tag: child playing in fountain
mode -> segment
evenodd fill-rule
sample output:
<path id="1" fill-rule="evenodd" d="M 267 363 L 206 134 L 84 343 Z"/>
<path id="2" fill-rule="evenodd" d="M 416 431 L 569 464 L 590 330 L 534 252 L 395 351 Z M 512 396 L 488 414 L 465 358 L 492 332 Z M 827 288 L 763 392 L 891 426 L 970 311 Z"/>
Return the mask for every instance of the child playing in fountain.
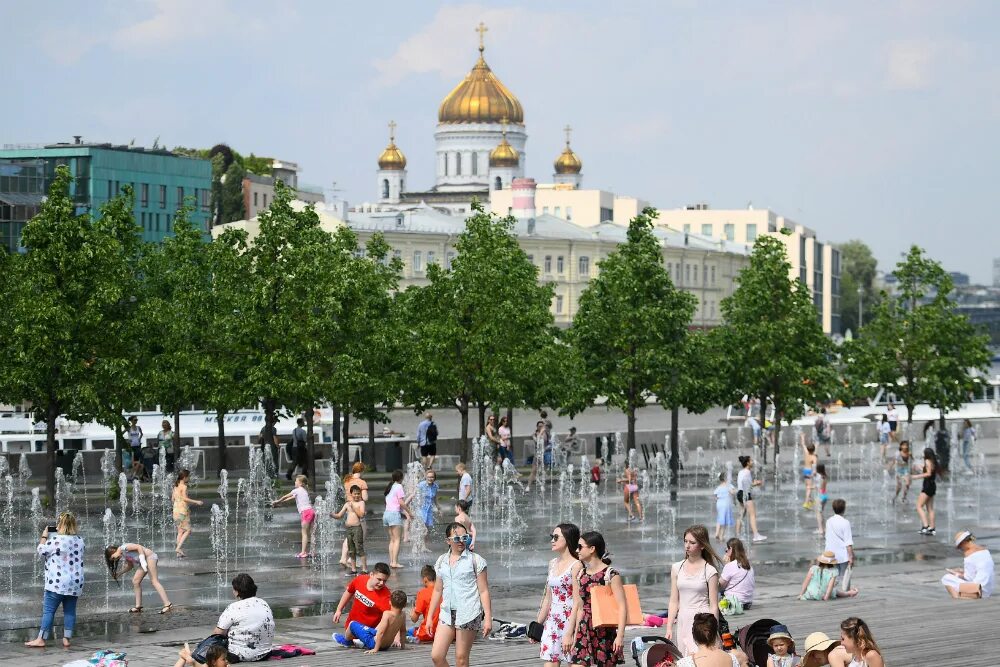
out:
<path id="1" fill-rule="evenodd" d="M 813 484 L 816 489 L 817 497 L 819 504 L 816 508 L 817 530 L 815 534 L 820 535 L 824 535 L 824 525 L 823 514 L 829 496 L 827 490 L 828 477 L 825 468 L 825 464 L 817 464 L 816 469 L 813 475 Z"/>
<path id="2" fill-rule="evenodd" d="M 905 440 L 900 442 L 898 453 L 891 465 L 893 469 L 896 480 L 895 494 L 892 502 L 895 504 L 899 495 L 901 488 L 903 492 L 902 501 L 905 504 L 908 491 L 911 483 L 912 467 L 913 463 L 909 441 Z"/>
<path id="3" fill-rule="evenodd" d="M 807 510 L 813 508 L 812 495 L 814 484 L 813 474 L 817 469 L 818 457 L 815 452 L 817 447 L 812 443 L 806 444 L 802 443 L 804 459 L 801 473 L 805 482 L 805 498 L 802 507 Z"/>
<path id="4" fill-rule="evenodd" d="M 435 613 L 433 618 L 428 619 L 427 615 L 436 580 L 436 573 L 433 565 L 425 565 L 421 570 L 421 575 L 423 587 L 416 595 L 413 611 L 411 612 L 410 621 L 416 624 L 422 616 L 424 621 L 407 631 L 407 637 L 416 642 L 423 643 L 433 643 L 433 636 L 429 629 L 437 627 L 440 611 L 440 607 Z"/>
<path id="5" fill-rule="evenodd" d="M 734 524 L 733 509 L 732 499 L 735 494 L 735 488 L 727 481 L 725 471 L 719 475 L 719 483 L 714 492 L 716 499 L 717 518 L 716 523 L 715 534 L 716 540 L 724 540 L 727 532 L 728 528 Z"/>
<path id="6" fill-rule="evenodd" d="M 471 539 L 471 541 L 468 547 L 469 551 L 473 551 L 476 543 L 476 529 L 468 513 L 471 506 L 469 502 L 465 500 L 456 501 L 455 509 L 456 515 L 453 521 L 462 525 L 466 530 Z"/>
<path id="7" fill-rule="evenodd" d="M 307 548 L 312 549 L 311 540 L 314 532 L 315 522 L 315 512 L 311 504 L 307 487 L 308 481 L 307 477 L 301 474 L 295 477 L 294 487 L 289 493 L 274 501 L 271 505 L 276 505 L 283 502 L 294 499 L 296 503 L 297 510 L 300 516 L 301 532 L 301 549 L 296 558 L 306 558 L 311 555 Z"/>
<path id="8" fill-rule="evenodd" d="M 351 485 L 350 490 L 351 497 L 338 512 L 332 513 L 331 517 L 338 520 L 345 516 L 346 536 L 350 574 L 353 576 L 358 574 L 357 565 L 359 558 L 361 565 L 361 572 L 367 572 L 367 562 L 364 544 L 364 533 L 362 523 L 366 513 L 366 505 L 362 498 L 362 491 L 359 485 Z"/>
<path id="9" fill-rule="evenodd" d="M 591 469 L 590 474 L 590 478 L 591 484 L 595 485 L 599 485 L 601 481 L 602 474 L 601 467 L 603 464 L 603 458 L 596 458 L 593 466 Z"/>

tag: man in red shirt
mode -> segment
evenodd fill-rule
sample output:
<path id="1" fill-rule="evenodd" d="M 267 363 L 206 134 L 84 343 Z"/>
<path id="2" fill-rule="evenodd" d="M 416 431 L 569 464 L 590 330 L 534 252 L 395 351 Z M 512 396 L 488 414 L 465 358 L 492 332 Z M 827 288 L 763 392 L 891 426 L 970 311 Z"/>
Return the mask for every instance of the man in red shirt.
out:
<path id="1" fill-rule="evenodd" d="M 371 574 L 361 574 L 350 581 L 333 615 L 334 625 L 339 624 L 343 610 L 350 603 L 351 607 L 344 625 L 349 626 L 351 622 L 356 621 L 366 626 L 377 627 L 384 612 L 389 609 L 391 592 L 386 586 L 391 570 L 386 563 L 379 562 L 374 565 Z M 343 646 L 354 646 L 353 638 L 348 630 L 345 636 L 335 632 L 332 639 Z"/>
<path id="2" fill-rule="evenodd" d="M 423 587 L 417 594 L 413 610 L 410 617 L 411 621 L 415 623 L 423 616 L 423 622 L 415 626 L 408 632 L 408 636 L 414 637 L 416 642 L 429 643 L 433 641 L 433 636 L 427 629 L 436 629 L 440 612 L 440 604 L 432 618 L 428 622 L 427 615 L 436 579 L 436 573 L 433 566 L 425 565 L 421 571 Z"/>

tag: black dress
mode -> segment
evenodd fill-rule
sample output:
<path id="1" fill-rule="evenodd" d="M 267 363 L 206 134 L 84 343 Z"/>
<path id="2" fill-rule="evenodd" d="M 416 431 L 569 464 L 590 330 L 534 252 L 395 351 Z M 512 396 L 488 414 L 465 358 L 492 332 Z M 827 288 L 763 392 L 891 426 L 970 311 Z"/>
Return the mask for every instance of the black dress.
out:
<path id="1" fill-rule="evenodd" d="M 923 478 L 921 492 L 930 497 L 934 497 L 936 493 L 936 469 L 930 476 Z M 924 473 L 928 472 L 928 465 L 925 461 L 924 468 Z"/>

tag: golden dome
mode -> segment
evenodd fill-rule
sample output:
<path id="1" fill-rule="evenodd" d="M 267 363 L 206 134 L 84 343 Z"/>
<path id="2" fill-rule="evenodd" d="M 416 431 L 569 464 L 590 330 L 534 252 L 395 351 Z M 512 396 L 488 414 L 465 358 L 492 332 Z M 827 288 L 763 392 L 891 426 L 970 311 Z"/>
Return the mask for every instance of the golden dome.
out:
<path id="1" fill-rule="evenodd" d="M 506 131 L 507 119 L 503 118 L 501 122 L 503 123 L 503 137 L 501 143 L 491 151 L 489 158 L 489 163 L 490 167 L 517 167 L 519 163 L 519 153 L 509 143 L 506 138 Z"/>
<path id="2" fill-rule="evenodd" d="M 579 174 L 582 169 L 582 162 L 570 147 L 570 141 L 569 136 L 572 129 L 567 125 L 564 129 L 567 135 L 566 142 L 566 146 L 564 150 L 554 163 L 554 169 L 557 174 Z"/>
<path id="3" fill-rule="evenodd" d="M 406 159 L 403 153 L 394 143 L 394 129 L 396 125 L 393 120 L 389 122 L 390 131 L 390 140 L 388 145 L 383 151 L 378 159 L 378 165 L 381 170 L 403 170 L 406 166 Z"/>
<path id="4" fill-rule="evenodd" d="M 480 55 L 476 64 L 467 76 L 448 94 L 439 107 L 439 123 L 459 124 L 464 123 L 499 123 L 505 117 L 510 123 L 522 124 L 524 120 L 522 104 L 492 72 L 483 57 L 484 46 L 482 42 L 482 33 L 486 29 L 480 25 L 481 39 L 479 49 Z"/>

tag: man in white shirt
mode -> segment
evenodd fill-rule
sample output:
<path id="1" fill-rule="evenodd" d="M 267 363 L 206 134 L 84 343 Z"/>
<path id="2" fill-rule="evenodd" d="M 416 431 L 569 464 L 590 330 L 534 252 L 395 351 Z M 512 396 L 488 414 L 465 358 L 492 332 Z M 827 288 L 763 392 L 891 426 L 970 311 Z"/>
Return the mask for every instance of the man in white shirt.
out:
<path id="1" fill-rule="evenodd" d="M 832 507 L 834 514 L 826 521 L 826 550 L 833 552 L 838 563 L 839 576 L 843 577 L 849 565 L 853 566 L 855 560 L 852 531 L 850 523 L 843 515 L 846 509 L 846 501 L 841 498 L 833 500 Z"/>

